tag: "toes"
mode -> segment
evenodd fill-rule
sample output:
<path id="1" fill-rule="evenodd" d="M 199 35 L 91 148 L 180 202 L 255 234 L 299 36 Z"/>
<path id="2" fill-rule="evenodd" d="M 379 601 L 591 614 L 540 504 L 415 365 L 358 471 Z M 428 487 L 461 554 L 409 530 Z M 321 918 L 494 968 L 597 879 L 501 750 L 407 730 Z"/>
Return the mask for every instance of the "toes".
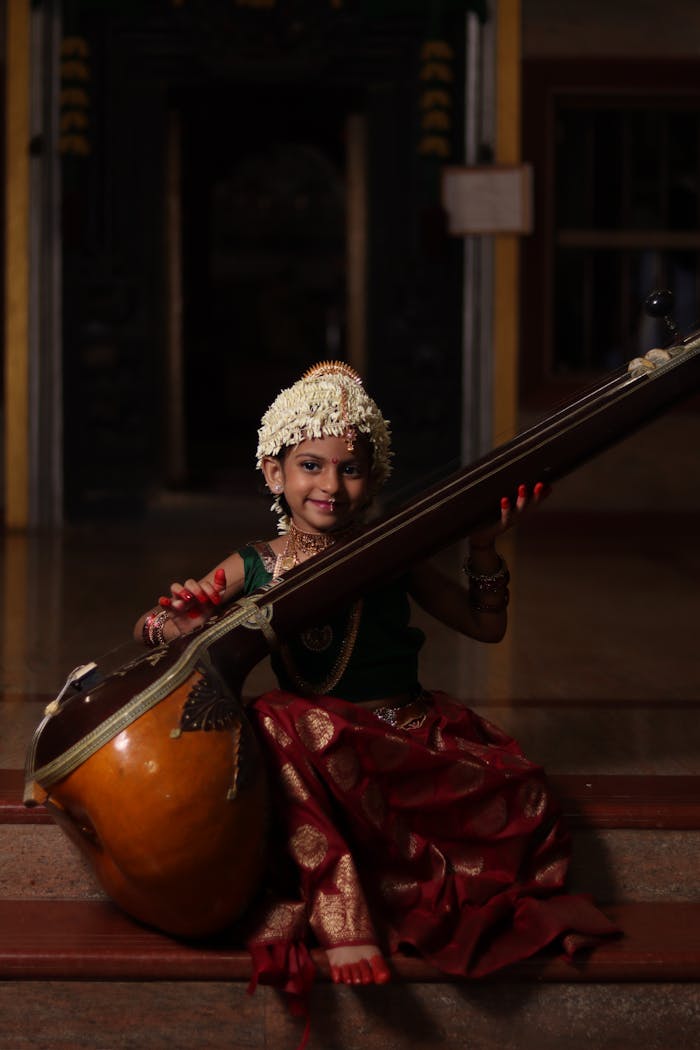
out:
<path id="1" fill-rule="evenodd" d="M 370 959 L 370 964 L 374 982 L 378 984 L 384 984 L 391 980 L 391 973 L 385 960 L 381 955 L 377 954 Z"/>
<path id="2" fill-rule="evenodd" d="M 391 973 L 387 964 L 382 955 L 377 952 L 369 958 L 362 956 L 354 960 L 343 963 L 330 962 L 330 974 L 334 984 L 358 985 L 383 984 L 391 980 Z"/>

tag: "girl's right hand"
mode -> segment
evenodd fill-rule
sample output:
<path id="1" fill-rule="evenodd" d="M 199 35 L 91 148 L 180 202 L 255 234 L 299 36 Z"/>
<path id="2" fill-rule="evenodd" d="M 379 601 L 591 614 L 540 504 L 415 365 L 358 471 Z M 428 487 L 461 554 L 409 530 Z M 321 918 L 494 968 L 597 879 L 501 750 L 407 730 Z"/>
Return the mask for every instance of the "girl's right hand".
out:
<path id="1" fill-rule="evenodd" d="M 224 568 L 219 568 L 215 572 L 212 580 L 205 578 L 200 581 L 189 579 L 183 584 L 177 582 L 170 585 L 171 596 L 161 596 L 158 602 L 160 606 L 169 610 L 171 620 L 180 634 L 187 634 L 208 621 L 221 603 L 222 595 L 226 588 L 226 576 Z"/>

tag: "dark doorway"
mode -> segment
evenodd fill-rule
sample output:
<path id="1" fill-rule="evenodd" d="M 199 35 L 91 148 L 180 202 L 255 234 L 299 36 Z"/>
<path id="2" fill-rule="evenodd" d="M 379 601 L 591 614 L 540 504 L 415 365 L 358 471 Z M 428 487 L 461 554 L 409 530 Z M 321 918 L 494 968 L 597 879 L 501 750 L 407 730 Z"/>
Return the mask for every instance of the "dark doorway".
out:
<path id="1" fill-rule="evenodd" d="M 183 231 L 185 411 L 190 486 L 211 488 L 229 484 L 232 465 L 253 463 L 257 426 L 272 392 L 292 381 L 319 358 L 345 356 L 345 163 L 344 134 L 348 105 L 341 95 L 309 85 L 271 89 L 209 84 L 190 92 L 181 107 L 183 155 Z"/>
<path id="2" fill-rule="evenodd" d="M 142 513 L 168 487 L 224 492 L 255 484 L 254 455 L 260 415 L 276 392 L 321 358 L 352 359 L 393 425 L 397 454 L 393 486 L 446 468 L 459 449 L 461 370 L 461 243 L 446 236 L 440 204 L 440 168 L 444 159 L 460 162 L 461 105 L 455 88 L 453 151 L 447 159 L 423 155 L 419 148 L 422 44 L 429 30 L 423 13 L 366 15 L 330 5 L 302 18 L 285 7 L 255 10 L 223 3 L 131 5 L 73 0 L 64 29 L 88 55 L 86 150 L 63 158 L 63 315 L 66 514 L 73 519 L 100 513 Z M 463 77 L 463 16 L 457 12 L 442 28 L 453 46 L 453 83 Z M 362 268 L 349 261 L 349 226 L 363 235 Z M 360 217 L 347 175 L 366 192 Z M 346 306 L 349 285 L 362 291 Z"/>

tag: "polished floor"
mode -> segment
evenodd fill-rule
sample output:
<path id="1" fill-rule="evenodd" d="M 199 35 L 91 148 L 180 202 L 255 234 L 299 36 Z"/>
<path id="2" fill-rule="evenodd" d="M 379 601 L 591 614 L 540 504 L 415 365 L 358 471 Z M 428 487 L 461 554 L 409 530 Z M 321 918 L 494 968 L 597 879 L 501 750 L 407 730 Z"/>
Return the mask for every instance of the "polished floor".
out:
<path id="1" fill-rule="evenodd" d="M 484 646 L 459 637 L 417 612 L 416 619 L 429 635 L 422 660 L 422 683 L 455 694 L 518 737 L 529 755 L 554 772 L 700 774 L 700 642 L 698 638 L 700 577 L 697 513 L 594 513 L 562 509 L 553 499 L 502 544 L 512 570 L 510 625 L 506 640 L 498 646 Z M 270 520 L 265 500 L 170 494 L 159 497 L 140 520 L 76 525 L 54 534 L 6 534 L 2 541 L 2 647 L 0 713 L 0 768 L 18 768 L 43 709 L 72 668 L 89 660 L 126 661 L 136 648 L 131 639 L 132 624 L 172 580 L 205 571 L 217 559 L 246 540 L 271 535 Z M 252 695 L 273 683 L 265 661 L 250 675 L 244 691 Z M 438 556 L 444 568 L 458 575 L 463 551 L 458 546 Z"/>

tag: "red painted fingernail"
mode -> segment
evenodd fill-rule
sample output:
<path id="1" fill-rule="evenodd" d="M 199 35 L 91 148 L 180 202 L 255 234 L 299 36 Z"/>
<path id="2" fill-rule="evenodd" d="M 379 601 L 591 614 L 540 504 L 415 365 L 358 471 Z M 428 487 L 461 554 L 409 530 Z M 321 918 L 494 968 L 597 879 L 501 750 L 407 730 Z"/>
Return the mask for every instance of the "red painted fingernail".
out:
<path id="1" fill-rule="evenodd" d="M 197 600 L 201 605 L 206 605 L 209 600 L 206 594 L 202 592 L 202 593 L 195 596 Z"/>
<path id="2" fill-rule="evenodd" d="M 215 581 L 219 584 L 225 584 L 226 577 L 224 568 L 220 568 L 215 571 L 214 577 Z"/>
<path id="3" fill-rule="evenodd" d="M 527 494 L 527 489 L 526 485 L 522 484 L 518 487 L 518 493 L 519 497 L 525 497 Z"/>
<path id="4" fill-rule="evenodd" d="M 510 507 L 510 501 L 508 497 L 503 497 L 501 500 L 501 509 L 504 510 L 508 510 Z"/>
<path id="5" fill-rule="evenodd" d="M 211 603 L 215 605 L 219 605 L 221 601 L 221 599 L 219 595 L 215 592 L 210 596 L 210 599 Z"/>
<path id="6" fill-rule="evenodd" d="M 543 483 L 541 482 L 537 482 L 534 488 L 534 493 L 535 495 L 539 495 L 541 494 L 545 487 Z"/>
<path id="7" fill-rule="evenodd" d="M 170 607 L 172 604 L 172 600 L 170 597 L 162 596 L 158 600 L 159 605 L 166 608 Z"/>

